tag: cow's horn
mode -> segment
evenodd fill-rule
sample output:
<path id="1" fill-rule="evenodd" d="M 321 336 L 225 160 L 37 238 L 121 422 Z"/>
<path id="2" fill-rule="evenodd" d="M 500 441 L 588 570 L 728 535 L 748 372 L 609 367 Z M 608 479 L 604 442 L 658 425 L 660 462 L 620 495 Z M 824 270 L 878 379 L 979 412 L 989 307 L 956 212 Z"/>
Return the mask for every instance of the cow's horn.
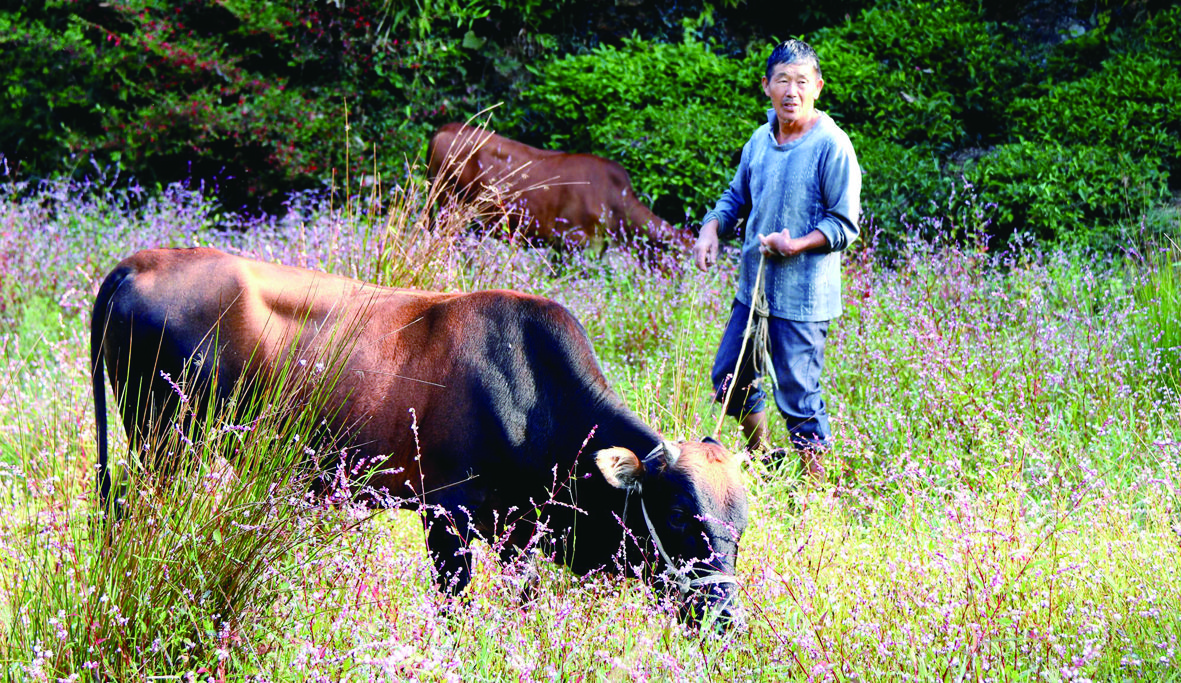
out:
<path id="1" fill-rule="evenodd" d="M 678 445 L 665 439 L 662 443 L 665 454 L 666 460 L 668 466 L 673 466 L 679 458 L 681 454 L 681 450 Z"/>

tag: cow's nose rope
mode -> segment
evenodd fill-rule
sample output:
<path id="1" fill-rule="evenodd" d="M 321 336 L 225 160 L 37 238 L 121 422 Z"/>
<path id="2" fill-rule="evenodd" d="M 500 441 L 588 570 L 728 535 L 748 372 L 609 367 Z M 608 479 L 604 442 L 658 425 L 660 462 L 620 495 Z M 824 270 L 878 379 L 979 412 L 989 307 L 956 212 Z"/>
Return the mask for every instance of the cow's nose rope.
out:
<path id="1" fill-rule="evenodd" d="M 690 579 L 686 576 L 687 570 L 679 569 L 665 549 L 648 512 L 643 496 L 642 485 L 637 482 L 633 487 L 640 499 L 642 514 L 650 535 L 659 554 L 666 565 L 666 573 L 670 575 L 681 594 L 686 594 L 702 586 L 722 584 L 738 584 L 737 576 L 717 572 L 712 572 Z M 661 441 L 643 460 L 648 461 L 659 453 L 665 447 Z M 723 604 L 728 605 L 732 598 L 728 596 Z M 625 498 L 624 520 L 626 521 L 626 507 L 627 503 Z"/>
<path id="2" fill-rule="evenodd" d="M 757 382 L 764 375 L 770 374 L 773 383 L 777 383 L 777 379 L 774 375 L 774 367 L 769 358 L 769 307 L 763 277 L 766 265 L 766 255 L 761 253 L 752 295 L 752 301 L 737 361 L 724 398 L 718 421 L 712 436 L 716 441 L 722 429 L 733 390 L 737 380 L 748 342 L 753 337 L 753 363 Z"/>
<path id="3" fill-rule="evenodd" d="M 719 572 L 714 572 L 690 579 L 686 575 L 686 570 L 679 569 L 664 549 L 648 512 L 643 498 L 642 491 L 638 491 L 640 498 L 642 514 L 658 552 L 667 566 L 665 571 L 673 577 L 673 581 L 682 594 L 688 593 L 701 586 L 720 584 L 738 584 L 737 577 Z"/>

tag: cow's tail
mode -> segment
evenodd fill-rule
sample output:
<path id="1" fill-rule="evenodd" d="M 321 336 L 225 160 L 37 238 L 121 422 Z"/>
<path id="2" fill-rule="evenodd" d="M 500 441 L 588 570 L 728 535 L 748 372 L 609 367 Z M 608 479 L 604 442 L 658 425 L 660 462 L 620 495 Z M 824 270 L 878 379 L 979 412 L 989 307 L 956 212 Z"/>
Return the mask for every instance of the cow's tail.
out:
<path id="1" fill-rule="evenodd" d="M 110 315 L 111 300 L 129 271 L 121 268 L 110 273 L 100 287 L 92 312 L 91 325 L 90 355 L 93 393 L 95 405 L 97 460 L 97 490 L 99 494 L 100 509 L 106 511 L 111 488 L 111 483 L 108 466 L 108 439 L 107 406 L 104 378 L 104 341 Z"/>
<path id="2" fill-rule="evenodd" d="M 454 182 L 454 172 L 447 172 L 446 168 L 454 137 L 453 133 L 441 128 L 430 138 L 427 149 L 427 177 L 428 181 L 427 192 L 427 226 L 428 230 L 434 230 L 441 203 Z"/>
<path id="3" fill-rule="evenodd" d="M 436 182 L 442 166 L 444 152 L 439 149 L 442 144 L 443 133 L 440 131 L 433 134 L 428 143 L 427 152 L 427 178 L 432 184 Z"/>

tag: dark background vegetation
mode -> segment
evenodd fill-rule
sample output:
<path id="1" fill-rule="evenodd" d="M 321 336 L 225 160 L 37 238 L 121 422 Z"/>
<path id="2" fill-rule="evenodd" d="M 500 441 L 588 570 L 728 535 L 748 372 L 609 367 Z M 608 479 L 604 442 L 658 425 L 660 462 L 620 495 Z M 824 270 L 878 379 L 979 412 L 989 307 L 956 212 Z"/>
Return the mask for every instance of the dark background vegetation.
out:
<path id="1" fill-rule="evenodd" d="M 847 3 L 807 0 L 789 5 L 751 0 L 657 2 L 643 0 L 10 0 L 0 5 L 0 144 L 9 180 L 119 173 L 150 189 L 179 181 L 202 184 L 229 211 L 276 212 L 291 192 L 358 184 L 398 182 L 437 125 L 491 110 L 491 127 L 532 144 L 605 155 L 626 165 L 638 190 L 667 220 L 694 224 L 730 179 L 739 150 L 766 107 L 757 83 L 768 50 L 776 40 L 800 36 L 818 48 L 827 84 L 819 102 L 853 137 L 865 174 L 864 208 L 886 237 L 911 232 L 965 234 L 985 224 L 999 239 L 1019 231 L 1044 239 L 1112 247 L 1146 231 L 1169 231 L 1181 182 L 1181 9 L 1156 0 L 1051 2 L 1044 0 L 858 0 Z"/>

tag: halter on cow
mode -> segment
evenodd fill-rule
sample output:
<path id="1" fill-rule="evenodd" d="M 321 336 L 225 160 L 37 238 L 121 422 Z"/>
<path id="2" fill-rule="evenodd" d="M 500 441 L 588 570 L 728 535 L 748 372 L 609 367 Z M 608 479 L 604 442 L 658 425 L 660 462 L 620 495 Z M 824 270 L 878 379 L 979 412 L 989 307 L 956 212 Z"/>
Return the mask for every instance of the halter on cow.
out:
<path id="1" fill-rule="evenodd" d="M 702 587 L 727 585 L 732 587 L 738 584 L 737 576 L 710 567 L 696 568 L 690 564 L 677 562 L 666 550 L 644 500 L 642 482 L 636 481 L 628 487 L 629 494 L 634 491 L 639 499 L 643 518 L 651 540 L 663 564 L 662 576 L 677 589 L 683 598 L 690 599 L 701 591 Z M 679 447 L 669 442 L 662 442 L 643 458 L 642 463 L 647 464 L 658 462 L 658 457 L 663 455 L 674 463 L 679 456 Z M 720 608 L 725 608 L 737 595 L 732 589 L 721 594 Z M 600 451 L 596 458 L 610 457 L 607 451 Z M 625 504 L 623 519 L 627 520 L 627 503 L 630 499 L 630 494 Z M 707 438 L 707 442 L 717 442 Z"/>

